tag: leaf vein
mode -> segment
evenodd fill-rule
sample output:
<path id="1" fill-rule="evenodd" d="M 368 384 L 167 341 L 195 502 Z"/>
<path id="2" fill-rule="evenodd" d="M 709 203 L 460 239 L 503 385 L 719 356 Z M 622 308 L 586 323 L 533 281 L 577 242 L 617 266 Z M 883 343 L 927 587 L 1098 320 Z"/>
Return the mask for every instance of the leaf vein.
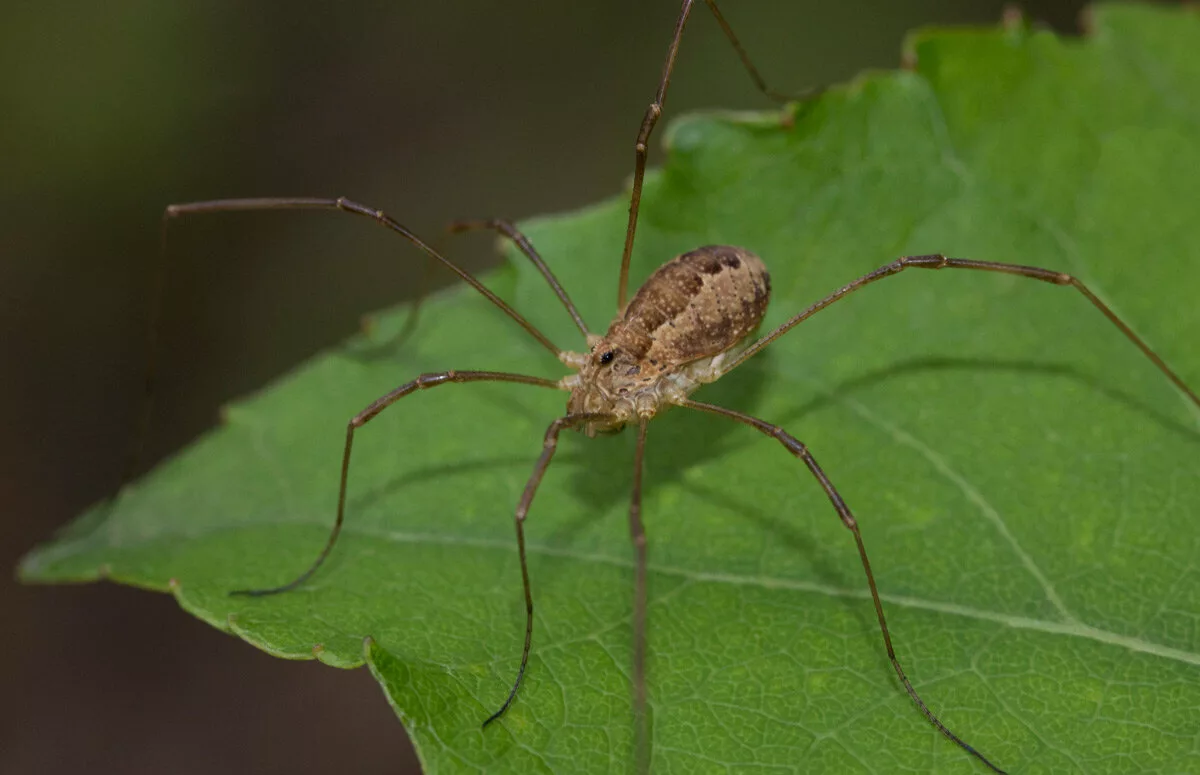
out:
<path id="1" fill-rule="evenodd" d="M 881 593 L 881 599 L 892 605 L 999 624 L 1010 628 L 1085 639 L 1136 652 L 1200 667 L 1200 653 L 1194 652 L 1091 626 L 1077 620 L 1054 621 L 1022 616 L 957 604 L 910 596 Z M 712 583 L 806 592 L 840 598 L 869 599 L 867 590 L 849 589 L 813 582 L 759 575 L 747 575 L 704 571 L 650 563 L 648 571 L 701 583 Z M 510 541 L 433 534 L 390 531 L 370 531 L 372 535 L 399 543 L 447 545 L 486 550 L 513 551 Z M 526 550 L 531 554 L 629 568 L 634 566 L 629 560 L 530 543 Z"/>

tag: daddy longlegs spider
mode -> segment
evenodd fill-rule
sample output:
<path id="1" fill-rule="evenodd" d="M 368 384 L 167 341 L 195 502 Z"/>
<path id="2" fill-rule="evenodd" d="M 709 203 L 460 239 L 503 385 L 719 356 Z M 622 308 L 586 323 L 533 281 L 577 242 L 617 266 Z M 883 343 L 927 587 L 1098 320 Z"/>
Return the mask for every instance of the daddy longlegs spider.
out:
<path id="1" fill-rule="evenodd" d="M 515 525 L 526 616 L 524 641 L 514 682 L 500 707 L 482 722 L 484 727 L 501 718 L 517 697 L 533 646 L 533 596 L 526 554 L 524 523 L 539 485 L 554 455 L 561 431 L 572 428 L 592 437 L 635 426 L 637 435 L 628 525 L 635 556 L 633 687 L 636 763 L 640 772 L 649 769 L 650 749 L 646 721 L 645 655 L 647 538 L 641 515 L 642 471 L 648 422 L 667 406 L 680 406 L 734 420 L 774 439 L 808 468 L 855 541 L 887 656 L 906 693 L 924 716 L 943 735 L 995 773 L 1004 771 L 943 724 L 918 694 L 898 661 L 859 525 L 848 505 L 807 447 L 781 427 L 736 410 L 692 400 L 690 393 L 730 372 L 809 317 L 867 285 L 909 269 L 964 269 L 1007 274 L 1076 289 L 1200 409 L 1200 399 L 1130 327 L 1078 279 L 1066 273 L 1032 266 L 948 257 L 939 254 L 903 256 L 842 286 L 757 339 L 751 338 L 764 317 L 770 294 L 770 277 L 762 260 L 742 247 L 708 245 L 665 262 L 629 299 L 629 269 L 638 218 L 649 140 L 661 115 L 681 38 L 695 0 L 683 0 L 654 100 L 646 110 L 635 143 L 635 164 L 628 221 L 617 284 L 617 315 L 605 334 L 593 334 L 536 248 L 509 222 L 497 219 L 453 222 L 449 231 L 493 230 L 509 240 L 531 261 L 563 305 L 588 344 L 585 353 L 562 350 L 501 298 L 383 211 L 345 198 L 290 197 L 216 200 L 169 205 L 164 214 L 164 253 L 167 222 L 182 215 L 232 211 L 313 209 L 336 210 L 368 218 L 405 238 L 432 260 L 448 268 L 512 319 L 574 373 L 559 379 L 503 372 L 450 370 L 423 374 L 378 398 L 349 421 L 346 432 L 335 521 L 326 544 L 309 567 L 292 580 L 272 588 L 233 591 L 231 595 L 268 596 L 293 590 L 315 574 L 334 548 L 344 522 L 352 447 L 356 431 L 402 398 L 440 385 L 474 382 L 507 382 L 568 391 L 567 412 L 550 423 L 544 435 L 543 448 L 516 507 Z M 784 97 L 767 86 L 713 0 L 704 0 L 760 92 L 780 102 Z M 146 433 L 151 403 L 149 389 L 126 478 L 136 467 L 137 452 Z M 152 317 L 149 370 L 152 376 L 154 340 L 163 282 L 160 268 Z"/>

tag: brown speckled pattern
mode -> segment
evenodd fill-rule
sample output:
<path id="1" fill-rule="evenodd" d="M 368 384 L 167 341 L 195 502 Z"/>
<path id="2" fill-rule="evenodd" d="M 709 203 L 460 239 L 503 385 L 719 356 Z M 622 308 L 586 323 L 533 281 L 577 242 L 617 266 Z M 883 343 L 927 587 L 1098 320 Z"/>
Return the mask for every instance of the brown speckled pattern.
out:
<path id="1" fill-rule="evenodd" d="M 766 311 L 770 294 L 769 274 L 761 259 L 743 248 L 709 245 L 686 253 L 666 263 L 652 274 L 630 302 L 622 316 L 611 325 L 604 339 L 638 360 L 669 368 L 727 351 L 757 327 Z"/>
<path id="2" fill-rule="evenodd" d="M 651 275 L 602 338 L 598 336 L 569 386 L 568 414 L 601 413 L 611 417 L 588 424 L 582 429 L 589 434 L 617 431 L 636 417 L 651 417 L 665 404 L 671 404 L 720 372 L 687 373 L 689 368 L 728 351 L 757 329 L 765 313 L 770 297 L 769 274 L 761 259 L 741 247 L 709 245 L 670 260 Z"/>

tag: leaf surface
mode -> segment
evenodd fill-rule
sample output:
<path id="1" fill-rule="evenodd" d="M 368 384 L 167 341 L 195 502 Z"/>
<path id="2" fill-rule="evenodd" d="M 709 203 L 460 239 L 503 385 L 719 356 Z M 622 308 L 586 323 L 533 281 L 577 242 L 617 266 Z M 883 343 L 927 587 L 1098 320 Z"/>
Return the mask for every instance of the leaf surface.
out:
<path id="1" fill-rule="evenodd" d="M 697 397 L 775 421 L 807 443 L 859 518 L 900 657 L 917 689 L 946 724 L 1010 772 L 1200 772 L 1200 413 L 1074 290 L 993 273 L 912 271 L 887 279 L 827 309 Z M 518 699 L 501 723 L 481 732 L 478 724 L 504 700 L 517 665 L 525 625 L 511 513 L 566 394 L 519 385 L 461 384 L 410 396 L 357 434 L 346 529 L 328 564 L 298 591 L 265 599 L 230 598 L 229 590 L 277 585 L 294 577 L 320 550 L 332 519 L 345 421 L 372 400 L 419 373 L 457 367 L 561 376 L 561 367 L 479 296 L 462 288 L 429 301 L 417 337 L 382 357 L 373 348 L 403 326 L 403 310 L 382 316 L 378 332 L 319 357 L 229 411 L 225 423 L 126 491 L 106 520 L 96 510 L 22 563 L 26 581 L 113 580 L 174 593 L 185 610 L 272 653 L 348 667 L 369 664 L 431 772 L 612 772 L 631 766 L 631 553 L 626 530 L 634 434 L 595 439 L 565 435 L 527 522 L 536 611 L 533 659 Z M 1096 7 L 1084 41 L 1021 29 L 928 31 L 910 39 L 912 70 L 868 75 L 781 114 L 688 116 L 669 127 L 667 165 L 649 178 L 635 256 L 634 282 L 668 258 L 704 243 L 742 244 L 764 257 L 773 274 L 771 327 L 834 289 L 900 255 L 936 252 L 1071 271 L 1111 305 L 1191 385 L 1200 385 L 1200 56 L 1200 14 L 1118 5 Z M 655 772 L 953 773 L 983 770 L 927 724 L 897 684 L 884 653 L 853 542 L 808 471 L 774 442 L 738 424 L 677 408 L 653 422 L 648 439 L 644 512 L 650 539 L 649 667 Z M 527 232 L 597 330 L 611 315 L 627 197 L 582 212 L 527 223 Z M 516 258 L 488 282 L 564 347 L 584 346 L 536 272 Z"/>

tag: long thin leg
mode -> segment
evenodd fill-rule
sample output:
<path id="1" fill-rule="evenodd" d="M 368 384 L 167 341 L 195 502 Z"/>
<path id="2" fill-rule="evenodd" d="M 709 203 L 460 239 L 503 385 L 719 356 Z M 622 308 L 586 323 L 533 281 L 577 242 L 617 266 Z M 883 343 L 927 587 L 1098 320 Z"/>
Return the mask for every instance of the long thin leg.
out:
<path id="1" fill-rule="evenodd" d="M 417 292 L 412 298 L 407 316 L 401 330 L 387 341 L 366 350 L 365 354 L 370 355 L 388 353 L 403 345 L 415 332 L 420 320 L 420 315 L 428 295 L 434 271 L 439 263 L 426 255 L 418 281 Z M 370 333 L 375 325 L 374 315 L 366 315 L 362 318 L 361 325 L 363 332 Z M 441 255 L 446 253 L 444 239 L 434 242 L 433 248 L 435 252 Z"/>
<path id="2" fill-rule="evenodd" d="M 767 83 L 751 60 L 716 4 L 715 0 L 704 0 L 723 32 L 733 47 L 747 72 L 760 92 L 773 101 L 781 103 L 797 98 L 799 94 L 786 94 L 773 89 Z"/>
<path id="3" fill-rule="evenodd" d="M 1200 398 L 1126 323 L 1077 278 L 1069 274 L 1031 266 L 947 257 L 935 254 L 902 257 L 851 282 L 807 308 L 749 346 L 722 369 L 722 374 L 728 373 L 798 324 L 853 292 L 873 282 L 899 273 L 908 268 L 937 269 L 970 269 L 1016 275 L 1057 285 L 1074 287 L 1110 321 L 1181 391 L 1200 409 Z"/>
<path id="4" fill-rule="evenodd" d="M 563 354 L 562 350 L 505 302 L 484 286 L 473 276 L 450 261 L 420 239 L 404 226 L 381 210 L 343 198 L 276 197 L 272 198 L 228 199 L 169 205 L 166 209 L 164 218 L 174 218 L 186 214 L 239 211 L 318 209 L 343 211 L 368 218 L 399 234 L 427 255 L 449 269 L 500 309 L 558 358 Z"/>
<path id="5" fill-rule="evenodd" d="M 273 588 L 241 590 L 232 591 L 230 595 L 255 596 L 272 595 L 294 589 L 312 576 L 324 562 L 334 547 L 343 526 L 352 446 L 355 431 L 377 416 L 384 410 L 402 398 L 415 392 L 447 384 L 485 381 L 518 383 L 543 387 L 561 389 L 558 382 L 538 377 L 500 372 L 476 371 L 450 371 L 424 374 L 377 399 L 351 419 L 347 425 L 335 522 L 324 547 L 310 567 L 290 582 Z"/>
<path id="6" fill-rule="evenodd" d="M 647 541 L 641 515 L 644 451 L 648 419 L 642 418 L 639 422 L 629 519 L 630 535 L 635 554 L 635 586 L 633 616 L 633 673 L 634 747 L 637 773 L 649 773 L 650 755 L 650 743 L 646 705 L 647 699 L 645 671 L 646 643 L 647 578 Z"/>
<path id="7" fill-rule="evenodd" d="M 345 198 L 278 197 L 274 198 L 240 198 L 173 204 L 165 208 L 162 220 L 160 258 L 153 275 L 151 308 L 148 321 L 143 395 L 125 464 L 117 488 L 108 501 L 109 507 L 137 472 L 149 430 L 154 401 L 157 360 L 158 325 L 161 313 L 167 265 L 165 258 L 168 225 L 174 219 L 183 215 L 219 212 L 310 209 L 338 210 L 370 218 L 407 239 L 431 259 L 447 267 L 515 321 L 561 361 L 566 354 L 523 317 L 470 274 L 447 259 L 438 251 L 429 246 L 401 224 L 381 211 Z M 394 341 L 402 341 L 410 335 L 417 322 L 428 274 L 428 264 L 421 280 L 421 292 L 402 330 Z"/>
<path id="8" fill-rule="evenodd" d="M 518 672 L 510 692 L 500 708 L 481 723 L 484 728 L 504 714 L 514 701 L 527 667 L 530 652 L 533 626 L 533 604 L 528 569 L 524 531 L 524 522 L 538 487 L 554 455 L 560 432 L 566 428 L 607 416 L 596 413 L 580 413 L 559 418 L 550 424 L 545 434 L 542 452 L 527 483 L 515 513 L 515 523 L 526 612 L 526 629 L 523 649 Z"/>
<path id="9" fill-rule="evenodd" d="M 493 230 L 508 238 L 526 255 L 539 271 L 564 306 L 574 322 L 586 339 L 590 333 L 580 314 L 564 289 L 548 266 L 541 257 L 526 236 L 521 233 L 511 222 L 500 219 L 486 219 L 482 220 L 462 220 L 451 222 L 446 229 L 452 234 L 476 230 Z"/>
<path id="10" fill-rule="evenodd" d="M 908 679 L 896 656 L 884 613 L 859 527 L 849 508 L 805 445 L 779 427 L 743 413 L 714 405 L 689 400 L 685 400 L 680 405 L 733 419 L 749 426 L 778 441 L 793 455 L 803 461 L 822 487 L 844 524 L 853 534 L 864 570 L 888 657 L 905 690 L 918 708 L 938 731 L 980 761 L 995 773 L 1005 773 L 981 753 L 950 730 L 937 718 L 920 697 Z"/>
<path id="11" fill-rule="evenodd" d="M 635 166 L 627 230 L 619 276 L 618 299 L 618 313 L 624 310 L 627 299 L 628 277 L 634 239 L 638 217 L 646 163 L 648 142 L 663 109 L 669 84 L 684 28 L 688 19 L 694 0 L 683 0 L 654 101 L 648 106 L 635 142 Z M 756 86 L 763 94 L 776 101 L 785 101 L 788 97 L 769 88 L 719 10 L 715 0 L 705 0 L 725 35 L 731 43 Z"/>

